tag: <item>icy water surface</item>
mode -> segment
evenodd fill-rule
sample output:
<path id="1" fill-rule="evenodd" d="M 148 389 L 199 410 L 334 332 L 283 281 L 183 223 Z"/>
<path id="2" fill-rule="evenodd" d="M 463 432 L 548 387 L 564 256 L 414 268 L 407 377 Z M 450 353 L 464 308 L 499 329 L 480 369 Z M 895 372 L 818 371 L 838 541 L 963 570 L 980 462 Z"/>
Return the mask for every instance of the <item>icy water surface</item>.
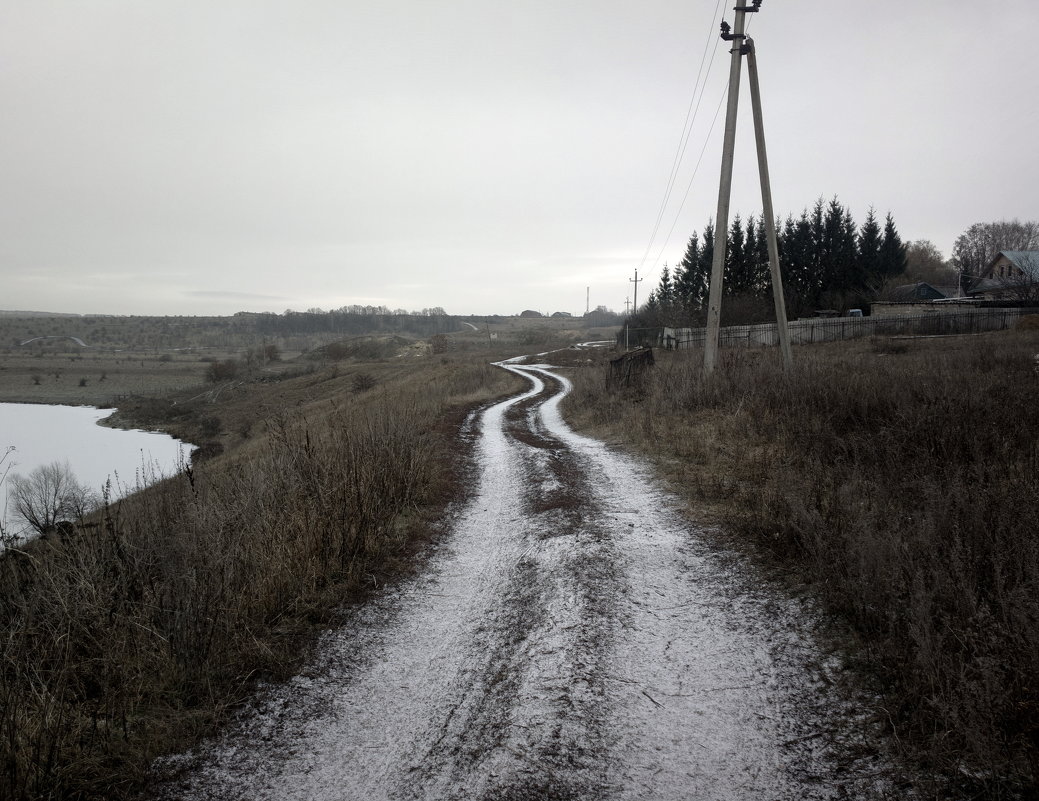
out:
<path id="1" fill-rule="evenodd" d="M 8 480 L 16 474 L 27 475 L 37 467 L 57 462 L 67 462 L 79 483 L 99 493 L 106 483 L 111 479 L 112 497 L 118 497 L 163 475 L 172 475 L 189 456 L 193 447 L 162 433 L 107 428 L 97 423 L 113 412 L 95 407 L 0 403 L 0 457 L 7 456 L 0 468 L 0 477 L 9 466 Z M 0 488 L 0 514 L 6 497 L 6 484 Z"/>

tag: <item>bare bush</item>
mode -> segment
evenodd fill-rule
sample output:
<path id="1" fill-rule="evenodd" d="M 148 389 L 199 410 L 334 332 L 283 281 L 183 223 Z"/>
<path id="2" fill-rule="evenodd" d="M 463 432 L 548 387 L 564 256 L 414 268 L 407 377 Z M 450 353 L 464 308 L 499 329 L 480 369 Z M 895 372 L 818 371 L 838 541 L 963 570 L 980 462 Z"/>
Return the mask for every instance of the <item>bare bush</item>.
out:
<path id="1" fill-rule="evenodd" d="M 47 534 L 57 529 L 59 523 L 79 521 L 96 505 L 96 495 L 78 482 L 67 463 L 54 463 L 34 469 L 27 477 L 17 476 L 12 477 L 10 494 L 16 515 L 32 530 L 39 534 Z"/>
<path id="2" fill-rule="evenodd" d="M 240 365 L 237 360 L 230 359 L 222 361 L 215 361 L 209 364 L 206 371 L 206 378 L 210 383 L 215 383 L 232 380 L 238 375 Z"/>
<path id="3" fill-rule="evenodd" d="M 332 342 L 324 348 L 324 355 L 331 360 L 338 361 L 346 358 L 351 355 L 350 348 L 346 343 L 340 342 Z"/>
<path id="4" fill-rule="evenodd" d="M 353 392 L 358 393 L 368 391 L 376 386 L 376 379 L 368 372 L 354 374 L 351 384 Z"/>
<path id="5" fill-rule="evenodd" d="M 441 354 L 446 353 L 449 349 L 449 341 L 447 336 L 443 334 L 435 334 L 430 339 L 432 354 Z"/>

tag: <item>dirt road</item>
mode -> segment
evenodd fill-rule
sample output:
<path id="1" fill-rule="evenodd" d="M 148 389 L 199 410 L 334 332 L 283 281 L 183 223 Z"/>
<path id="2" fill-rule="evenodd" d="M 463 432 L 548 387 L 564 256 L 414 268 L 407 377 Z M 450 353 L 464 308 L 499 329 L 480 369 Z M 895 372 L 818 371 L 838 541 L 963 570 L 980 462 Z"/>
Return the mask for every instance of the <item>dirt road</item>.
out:
<path id="1" fill-rule="evenodd" d="M 841 672 L 838 659 L 821 655 L 807 633 L 806 610 L 755 581 L 743 562 L 708 545 L 639 463 L 567 429 L 557 407 L 569 384 L 548 368 L 505 363 L 532 382 L 527 393 L 486 409 L 469 422 L 476 451 L 478 488 L 423 576 L 358 611 L 348 626 L 326 637 L 316 662 L 289 684 L 268 689 L 222 740 L 165 764 L 181 774 L 158 790 L 158 798 L 322 801 L 364 799 L 696 799 L 700 801 L 912 797 L 892 783 L 892 772 L 870 746 L 865 711 L 828 689 Z"/>

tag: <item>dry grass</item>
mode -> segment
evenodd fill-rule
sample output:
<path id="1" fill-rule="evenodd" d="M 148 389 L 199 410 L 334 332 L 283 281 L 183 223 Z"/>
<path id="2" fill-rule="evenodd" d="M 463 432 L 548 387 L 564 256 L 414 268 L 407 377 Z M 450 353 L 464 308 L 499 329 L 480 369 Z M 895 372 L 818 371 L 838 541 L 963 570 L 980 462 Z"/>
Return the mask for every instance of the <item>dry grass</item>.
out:
<path id="1" fill-rule="evenodd" d="M 0 797 L 14 799 L 111 799 L 132 795 L 153 756 L 188 745 L 220 723 L 259 677 L 285 676 L 297 666 L 316 628 L 333 621 L 344 601 L 408 569 L 447 503 L 461 492 L 457 429 L 465 410 L 511 388 L 514 378 L 480 360 L 437 360 L 406 366 L 394 363 L 363 364 L 363 373 L 375 382 L 363 392 L 355 392 L 358 371 L 328 368 L 273 384 L 243 385 L 209 406 L 210 414 L 233 425 L 220 436 L 243 439 L 241 446 L 108 507 L 71 536 L 38 541 L 0 559 Z M 235 431 L 251 414 L 255 423 L 245 435 Z"/>
<path id="2" fill-rule="evenodd" d="M 980 797 L 1009 798 L 1035 791 L 1039 751 L 1039 424 L 1037 409 L 1039 335 L 1033 329 L 971 337 L 849 343 L 796 349 L 796 369 L 784 374 L 771 351 L 725 352 L 721 368 L 705 381 L 699 352 L 664 354 L 640 391 L 606 394 L 601 367 L 577 371 L 568 413 L 576 424 L 632 446 L 654 457 L 694 508 L 721 521 L 743 545 L 798 572 L 835 612 L 857 630 L 869 668 L 881 677 L 896 732 L 931 764 L 971 785 Z"/>

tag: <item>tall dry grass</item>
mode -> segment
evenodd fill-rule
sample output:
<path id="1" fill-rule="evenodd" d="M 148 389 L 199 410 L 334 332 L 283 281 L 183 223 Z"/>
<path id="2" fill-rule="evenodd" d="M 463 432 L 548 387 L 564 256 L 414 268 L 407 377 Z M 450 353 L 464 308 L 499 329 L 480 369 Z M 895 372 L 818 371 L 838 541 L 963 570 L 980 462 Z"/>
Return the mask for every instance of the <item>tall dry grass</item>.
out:
<path id="1" fill-rule="evenodd" d="M 282 408 L 268 419 L 269 434 L 231 458 L 204 463 L 107 507 L 72 536 L 39 540 L 0 560 L 0 799 L 123 798 L 139 787 L 151 757 L 184 746 L 211 730 L 248 691 L 257 676 L 284 676 L 297 665 L 314 627 L 333 620 L 347 597 L 394 571 L 394 561 L 404 561 L 457 487 L 457 425 L 466 407 L 505 390 L 510 377 L 483 364 L 461 362 L 418 369 L 360 394 L 350 391 L 346 378 L 304 413 Z"/>
<path id="2" fill-rule="evenodd" d="M 1039 376 L 1036 371 L 1039 331 L 1020 331 L 967 338 L 885 341 L 797 349 L 795 369 L 785 374 L 771 351 L 730 351 L 713 377 L 703 378 L 700 352 L 666 353 L 641 387 L 624 394 L 606 393 L 601 368 L 578 371 L 568 409 L 575 423 L 629 443 L 658 460 L 694 505 L 723 521 L 730 532 L 808 579 L 834 612 L 855 626 L 871 668 L 882 678 L 892 722 L 899 736 L 935 765 L 995 799 L 1036 791 L 1039 732 Z"/>

